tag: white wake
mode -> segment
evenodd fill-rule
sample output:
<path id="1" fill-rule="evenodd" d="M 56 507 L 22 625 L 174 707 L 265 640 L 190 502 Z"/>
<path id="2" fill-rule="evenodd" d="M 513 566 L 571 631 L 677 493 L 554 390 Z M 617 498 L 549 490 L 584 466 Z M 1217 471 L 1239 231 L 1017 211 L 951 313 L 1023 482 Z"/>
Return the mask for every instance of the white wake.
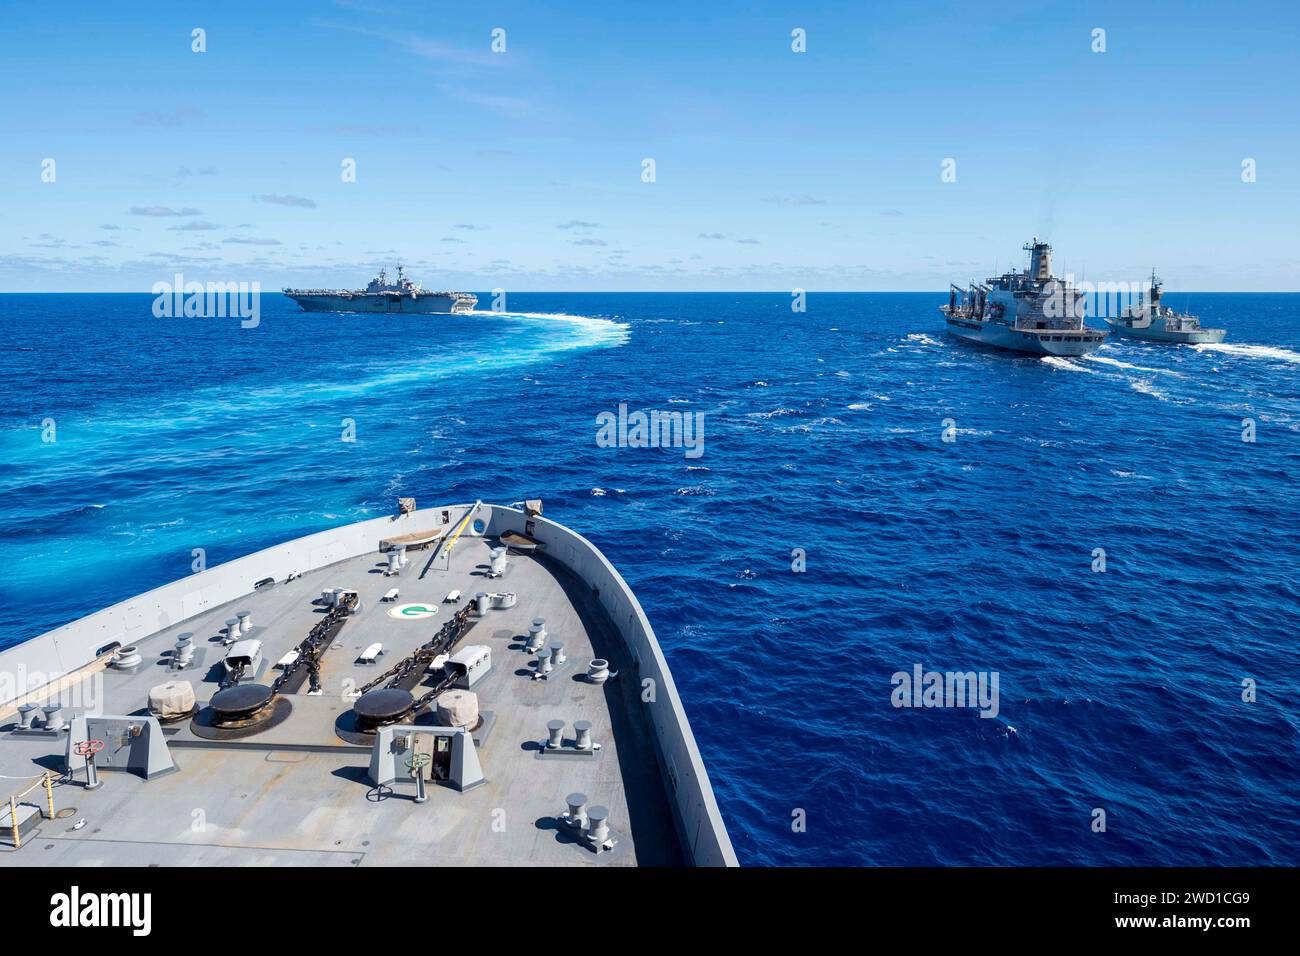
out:
<path id="1" fill-rule="evenodd" d="M 519 312 L 487 310 L 475 310 L 467 314 L 481 318 L 523 319 L 544 322 L 561 322 L 571 324 L 579 334 L 572 340 L 571 347 L 577 348 L 601 345 L 624 344 L 629 336 L 629 324 L 609 319 L 561 313 Z"/>
<path id="2" fill-rule="evenodd" d="M 1056 356 L 1045 356 L 1040 359 L 1042 363 L 1064 371 L 1079 372 L 1090 374 L 1101 374 L 1096 371 L 1077 364 L 1069 359 Z"/>
<path id="3" fill-rule="evenodd" d="M 1250 358 L 1256 358 L 1283 361 L 1293 363 L 1300 363 L 1300 353 L 1280 347 L 1258 345 L 1219 343 L 1205 343 L 1191 346 L 1196 350 L 1203 352 L 1214 352 Z"/>

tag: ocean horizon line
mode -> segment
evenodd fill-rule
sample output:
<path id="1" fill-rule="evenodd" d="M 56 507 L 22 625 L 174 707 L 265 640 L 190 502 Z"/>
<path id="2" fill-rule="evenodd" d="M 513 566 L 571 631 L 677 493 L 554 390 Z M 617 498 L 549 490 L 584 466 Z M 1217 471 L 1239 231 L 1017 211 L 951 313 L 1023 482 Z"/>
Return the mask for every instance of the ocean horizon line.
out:
<path id="1" fill-rule="evenodd" d="M 584 289 L 508 289 L 510 295 L 558 294 L 598 295 L 791 295 L 792 289 L 747 290 L 731 289 L 716 290 L 684 289 L 663 290 L 645 289 L 619 290 Z M 903 295 L 929 294 L 944 295 L 948 289 L 887 289 L 881 290 L 800 288 L 806 294 Z M 0 295 L 157 295 L 151 290 L 0 290 Z M 1166 294 L 1183 295 L 1287 295 L 1300 294 L 1300 289 L 1245 290 L 1241 289 L 1188 289 Z M 267 289 L 264 294 L 285 294 L 279 289 Z"/>

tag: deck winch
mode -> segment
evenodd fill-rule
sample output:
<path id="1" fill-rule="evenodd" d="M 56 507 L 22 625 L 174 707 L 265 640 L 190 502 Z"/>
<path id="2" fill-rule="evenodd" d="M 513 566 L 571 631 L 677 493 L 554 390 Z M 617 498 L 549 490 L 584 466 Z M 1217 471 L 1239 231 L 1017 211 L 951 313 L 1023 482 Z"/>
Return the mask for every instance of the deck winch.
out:
<path id="1" fill-rule="evenodd" d="M 352 735 L 372 735 L 382 728 L 404 722 L 413 722 L 438 695 L 454 686 L 466 686 L 472 664 L 476 680 L 490 663 L 476 656 L 455 665 L 445 664 L 441 675 L 428 687 L 419 687 L 424 693 L 418 699 L 415 694 L 426 672 L 439 656 L 445 655 L 465 634 L 473 624 L 473 605 L 469 604 L 457 611 L 443 624 L 434 637 L 380 676 L 359 688 L 360 695 L 355 702 L 349 720 L 340 719 L 335 730 L 349 740 Z"/>
<path id="2" fill-rule="evenodd" d="M 212 697 L 209 705 L 212 711 L 212 725 L 224 728 L 241 728 L 256 725 L 270 716 L 275 693 L 271 687 L 256 683 L 239 683 L 219 691 Z"/>
<path id="3" fill-rule="evenodd" d="M 356 731 L 360 733 L 373 733 L 382 727 L 401 722 L 411 716 L 416 704 L 414 696 L 408 691 L 392 687 L 369 691 L 362 695 L 355 703 L 353 709 L 356 719 Z"/>
<path id="4" fill-rule="evenodd" d="M 261 659 L 260 641 L 244 640 L 233 646 L 224 663 L 226 672 L 220 689 L 211 699 L 207 708 L 199 712 L 191 726 L 197 735 L 207 737 L 233 731 L 257 732 L 266 729 L 272 720 L 277 723 L 287 717 L 290 707 L 287 697 L 280 695 L 294 693 L 305 681 L 310 680 L 309 694 L 321 692 L 320 658 L 358 604 L 357 591 L 333 589 L 334 600 L 326 614 L 314 624 L 309 633 L 295 648 L 296 656 L 270 685 L 251 682 L 250 678 L 256 678 Z M 236 655 L 241 645 L 258 645 L 254 655 L 252 649 Z"/>

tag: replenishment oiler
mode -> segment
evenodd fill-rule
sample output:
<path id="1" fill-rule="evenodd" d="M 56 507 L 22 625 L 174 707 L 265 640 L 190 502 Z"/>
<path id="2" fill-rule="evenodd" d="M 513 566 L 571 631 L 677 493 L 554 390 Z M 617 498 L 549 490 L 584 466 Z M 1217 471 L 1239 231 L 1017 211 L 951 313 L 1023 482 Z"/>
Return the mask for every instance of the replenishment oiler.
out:
<path id="1" fill-rule="evenodd" d="M 397 281 L 389 281 L 386 270 L 382 270 L 363 290 L 283 289 L 283 293 L 297 302 L 304 311 L 440 314 L 471 312 L 477 304 L 477 297 L 469 293 L 459 292 L 436 292 L 426 291 L 406 277 L 403 266 L 397 265 Z"/>
<path id="2" fill-rule="evenodd" d="M 1123 310 L 1117 318 L 1109 318 L 1105 320 L 1118 335 L 1148 341 L 1178 344 L 1212 344 L 1222 342 L 1227 334 L 1225 329 L 1203 328 L 1198 317 L 1176 311 L 1161 304 L 1162 282 L 1152 270 L 1149 298 L 1144 298 L 1135 304 Z"/>
<path id="3" fill-rule="evenodd" d="M 413 499 L 399 499 L 396 513 L 300 538 L 193 574 L 0 652 L 0 828 L 0 866 L 528 866 L 735 865 L 736 858 L 668 664 L 637 598 L 608 560 L 586 538 L 542 516 L 540 500 L 507 507 L 477 503 L 417 509 Z"/>
<path id="4" fill-rule="evenodd" d="M 1010 271 L 964 289 L 951 284 L 949 302 L 939 309 L 945 315 L 949 334 L 983 345 L 1038 355 L 1076 356 L 1094 352 L 1104 341 L 1108 333 L 1084 326 L 1085 296 L 1066 279 L 1053 276 L 1051 270 L 1051 245 L 1036 238 L 1022 247 L 1031 254 L 1028 268 L 1019 272 Z"/>

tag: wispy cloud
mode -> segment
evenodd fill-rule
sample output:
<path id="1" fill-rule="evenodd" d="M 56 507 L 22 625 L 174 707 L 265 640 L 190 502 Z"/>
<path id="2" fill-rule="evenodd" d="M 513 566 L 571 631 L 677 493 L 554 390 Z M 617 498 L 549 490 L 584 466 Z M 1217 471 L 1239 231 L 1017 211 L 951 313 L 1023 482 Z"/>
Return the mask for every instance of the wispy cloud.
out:
<path id="1" fill-rule="evenodd" d="M 129 211 L 131 215 L 157 217 L 197 216 L 201 213 L 198 209 L 186 208 L 178 210 L 165 206 L 132 206 Z"/>
<path id="2" fill-rule="evenodd" d="M 336 22 L 321 21 L 321 26 L 382 40 L 396 45 L 423 59 L 445 64 L 486 66 L 494 63 L 493 55 L 486 49 L 471 49 L 458 47 L 438 38 L 423 36 L 408 32 L 389 31 Z"/>
<path id="3" fill-rule="evenodd" d="M 421 131 L 421 127 L 412 124 L 398 125 L 353 124 L 334 126 L 335 132 L 346 134 L 373 136 L 392 136 L 406 134 L 417 133 Z"/>
<path id="4" fill-rule="evenodd" d="M 458 223 L 453 226 L 454 229 L 468 231 L 481 231 L 486 230 L 490 227 L 475 225 L 477 224 Z"/>
<path id="5" fill-rule="evenodd" d="M 174 263 L 197 264 L 203 264 L 221 261 L 219 257 L 195 257 L 179 255 L 174 253 L 162 252 L 154 252 L 147 254 L 147 259 L 154 259 L 165 260 Z"/>
<path id="6" fill-rule="evenodd" d="M 316 202 L 307 198 L 290 195 L 264 194 L 257 198 L 260 202 L 293 207 L 304 208 L 317 208 Z"/>
<path id="7" fill-rule="evenodd" d="M 264 246 L 276 246 L 281 245 L 281 241 L 271 238 L 237 237 L 229 237 L 222 240 L 222 244 L 234 244 Z"/>
<path id="8" fill-rule="evenodd" d="M 563 223 L 557 224 L 556 228 L 565 230 L 572 229 L 590 229 L 599 228 L 599 224 L 580 220 L 570 220 Z"/>
<path id="9" fill-rule="evenodd" d="M 194 220 L 181 225 L 169 227 L 170 231 L 210 231 L 223 228 L 218 224 L 200 220 Z"/>
<path id="10" fill-rule="evenodd" d="M 698 234 L 698 238 L 702 239 L 717 240 L 721 240 L 726 238 L 725 235 L 717 232 L 709 233 L 704 233 L 702 232 Z"/>
<path id="11" fill-rule="evenodd" d="M 572 240 L 571 243 L 576 246 L 595 246 L 602 247 L 607 246 L 607 242 L 603 240 L 590 238 L 581 238 L 583 239 Z"/>
<path id="12" fill-rule="evenodd" d="M 485 43 L 481 46 L 467 47 L 459 46 L 438 37 L 423 36 L 412 32 L 376 29 L 371 27 L 332 21 L 317 21 L 323 28 L 340 30 L 392 44 L 430 65 L 428 71 L 439 78 L 438 92 L 446 97 L 453 98 L 511 117 L 520 118 L 536 114 L 538 106 L 531 98 L 481 89 L 479 85 L 490 74 L 497 74 L 521 63 L 524 57 L 517 53 L 506 56 L 494 55 Z"/>
<path id="13" fill-rule="evenodd" d="M 825 200 L 815 198 L 806 194 L 801 195 L 791 196 L 766 197 L 763 202 L 795 206 L 802 206 L 821 205 L 825 204 Z"/>
<path id="14" fill-rule="evenodd" d="M 740 244 L 754 245 L 761 244 L 759 240 L 746 238 L 747 239 L 738 239 L 734 241 Z"/>
<path id="15" fill-rule="evenodd" d="M 470 88 L 458 80 L 457 82 L 439 84 L 438 89 L 441 94 L 515 119 L 522 119 L 535 116 L 539 108 L 535 102 L 525 97 L 513 95 L 478 91 Z"/>

